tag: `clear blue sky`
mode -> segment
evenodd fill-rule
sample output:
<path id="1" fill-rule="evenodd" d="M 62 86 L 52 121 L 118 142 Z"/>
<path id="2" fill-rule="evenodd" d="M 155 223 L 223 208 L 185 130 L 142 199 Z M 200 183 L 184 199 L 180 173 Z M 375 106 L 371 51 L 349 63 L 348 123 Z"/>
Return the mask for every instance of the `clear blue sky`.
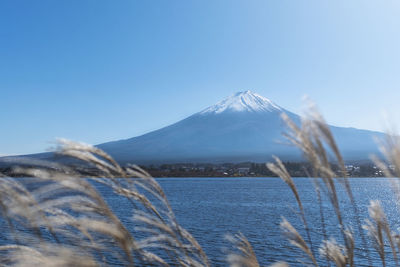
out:
<path id="1" fill-rule="evenodd" d="M 400 117 L 400 2 L 382 0 L 304 1 L 280 0 L 270 1 L 224 0 L 194 1 L 182 0 L 104 1 L 100 0 L 36 1 L 4 0 L 0 2 L 0 154 L 30 153 L 44 151 L 58 136 L 95 144 L 108 141 L 136 136 L 180 120 L 238 91 L 252 90 L 295 112 L 301 112 L 303 104 L 301 99 L 305 94 L 316 102 L 329 122 L 336 125 L 378 130 L 383 130 L 383 110 L 390 114 L 389 118 L 396 123 Z"/>

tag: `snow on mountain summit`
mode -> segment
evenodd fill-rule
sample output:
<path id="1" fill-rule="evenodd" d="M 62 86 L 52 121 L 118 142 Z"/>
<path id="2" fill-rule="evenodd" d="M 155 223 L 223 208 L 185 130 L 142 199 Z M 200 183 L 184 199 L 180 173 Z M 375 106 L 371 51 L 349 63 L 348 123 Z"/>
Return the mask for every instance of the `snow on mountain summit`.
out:
<path id="1" fill-rule="evenodd" d="M 207 108 L 200 112 L 200 114 L 207 114 L 212 113 L 216 114 L 221 113 L 226 111 L 237 112 L 247 111 L 252 112 L 269 111 L 281 111 L 282 109 L 277 105 L 270 100 L 264 97 L 250 91 L 245 91 L 243 92 L 239 92 L 221 101 L 214 105 Z"/>

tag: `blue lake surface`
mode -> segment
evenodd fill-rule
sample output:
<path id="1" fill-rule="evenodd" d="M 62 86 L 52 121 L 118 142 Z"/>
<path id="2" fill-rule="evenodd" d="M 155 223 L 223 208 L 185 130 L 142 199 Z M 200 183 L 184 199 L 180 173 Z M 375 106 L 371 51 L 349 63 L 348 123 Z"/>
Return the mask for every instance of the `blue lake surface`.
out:
<path id="1" fill-rule="evenodd" d="M 289 262 L 291 266 L 303 266 L 298 260 L 305 260 L 304 254 L 290 244 L 282 234 L 279 225 L 283 215 L 305 237 L 305 231 L 297 212 L 298 208 L 290 188 L 280 178 L 159 178 L 157 180 L 165 191 L 179 221 L 198 241 L 202 246 L 213 264 L 221 266 L 226 265 L 224 248 L 228 248 L 229 244 L 224 238 L 226 234 L 243 233 L 252 244 L 259 261 L 263 266 L 281 260 Z M 385 178 L 353 178 L 349 179 L 360 213 L 362 224 L 368 216 L 368 207 L 371 200 L 380 200 L 389 219 L 393 230 L 397 230 L 400 225 L 398 209 L 395 199 L 390 180 Z M 323 239 L 319 205 L 312 180 L 308 178 L 295 178 L 295 183 L 298 189 L 312 233 L 315 250 L 319 247 Z M 353 229 L 358 247 L 362 247 L 359 233 L 352 206 L 348 199 L 343 186 L 338 184 L 337 188 L 341 207 L 346 225 Z M 329 235 L 343 244 L 337 220 L 330 203 L 322 191 L 324 214 Z M 356 250 L 356 266 L 368 266 L 367 251 Z M 372 248 L 370 243 L 370 257 L 374 266 L 382 266 L 378 255 Z M 394 266 L 393 258 L 388 254 L 388 266 Z"/>
<path id="2" fill-rule="evenodd" d="M 288 186 L 280 178 L 157 178 L 158 183 L 162 186 L 170 202 L 179 223 L 195 237 L 209 257 L 212 266 L 227 266 L 226 254 L 230 244 L 224 237 L 229 234 L 243 233 L 251 243 L 261 265 L 266 265 L 279 261 L 286 261 L 292 266 L 304 266 L 300 261 L 309 262 L 301 251 L 288 243 L 279 226 L 283 216 L 306 238 L 304 228 L 299 216 L 297 204 L 293 194 Z M 399 207 L 391 185 L 393 180 L 385 178 L 349 178 L 354 196 L 356 200 L 360 219 L 363 225 L 368 217 L 368 207 L 371 200 L 380 200 L 391 225 L 391 229 L 397 232 L 400 226 Z M 308 178 L 295 178 L 294 180 L 299 192 L 310 228 L 314 250 L 320 260 L 318 250 L 324 237 L 320 214 L 320 208 L 312 179 Z M 344 219 L 346 225 L 353 229 L 357 248 L 355 252 L 356 266 L 368 266 L 368 253 L 372 266 L 382 266 L 378 255 L 369 242 L 369 251 L 362 250 L 361 239 L 352 205 L 349 201 L 343 186 L 337 182 L 337 190 Z M 96 183 L 96 187 L 116 214 L 130 231 L 134 232 L 135 224 L 132 219 L 132 206 L 129 201 L 115 194 L 110 188 Z M 334 237 L 339 243 L 343 244 L 338 222 L 326 194 L 321 191 L 326 229 L 330 237 Z M 389 247 L 387 247 L 387 266 L 395 266 Z M 8 239 L 4 234 L 1 243 L 6 244 Z M 0 225 L 0 229 L 5 229 L 6 225 L 4 221 Z M 117 265 L 119 261 L 109 261 L 110 265 Z M 327 266 L 321 260 L 321 266 Z"/>

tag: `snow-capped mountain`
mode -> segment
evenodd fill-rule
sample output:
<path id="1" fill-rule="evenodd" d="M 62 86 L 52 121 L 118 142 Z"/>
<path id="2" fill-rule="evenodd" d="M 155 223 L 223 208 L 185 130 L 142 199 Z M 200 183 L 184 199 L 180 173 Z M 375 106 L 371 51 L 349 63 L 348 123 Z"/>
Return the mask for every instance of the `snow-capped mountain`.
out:
<path id="1" fill-rule="evenodd" d="M 301 154 L 296 147 L 288 145 L 288 141 L 281 135 L 286 131 L 285 125 L 280 118 L 283 111 L 295 122 L 301 121 L 299 116 L 279 106 L 268 99 L 252 92 L 244 91 L 231 96 L 218 103 L 174 124 L 146 134 L 128 139 L 105 143 L 97 146 L 110 154 L 121 163 L 130 162 L 143 164 L 152 163 L 201 162 L 241 162 L 248 161 L 263 162 L 271 160 L 272 155 L 278 156 L 285 160 L 301 160 Z M 351 160 L 366 160 L 371 153 L 378 153 L 373 136 L 381 137 L 382 133 L 368 131 L 351 128 L 332 127 L 332 131 L 346 159 Z"/>
<path id="2" fill-rule="evenodd" d="M 207 108 L 200 112 L 200 114 L 208 114 L 212 113 L 216 114 L 229 111 L 232 112 L 242 112 L 246 111 L 250 112 L 275 111 L 283 111 L 280 107 L 268 99 L 264 97 L 250 91 L 246 91 L 244 92 L 240 92 L 221 101 L 214 105 Z"/>
<path id="3" fill-rule="evenodd" d="M 146 134 L 128 139 L 104 143 L 97 146 L 108 153 L 121 163 L 153 164 L 170 163 L 197 163 L 206 162 L 210 163 L 260 162 L 272 161 L 272 154 L 286 161 L 299 161 L 303 160 L 301 153 L 296 147 L 290 145 L 288 141 L 281 135 L 288 130 L 281 118 L 281 114 L 285 113 L 296 123 L 300 123 L 299 116 L 279 106 L 268 99 L 252 92 L 244 91 L 231 96 L 189 117 L 174 124 Z M 346 161 L 367 161 L 370 154 L 379 154 L 374 137 L 383 138 L 382 133 L 356 129 L 330 126 L 339 147 Z M 22 156 L 35 159 L 65 161 L 62 157 L 55 157 L 51 152 Z M 0 158 L 0 166 L 15 161 L 15 157 Z"/>

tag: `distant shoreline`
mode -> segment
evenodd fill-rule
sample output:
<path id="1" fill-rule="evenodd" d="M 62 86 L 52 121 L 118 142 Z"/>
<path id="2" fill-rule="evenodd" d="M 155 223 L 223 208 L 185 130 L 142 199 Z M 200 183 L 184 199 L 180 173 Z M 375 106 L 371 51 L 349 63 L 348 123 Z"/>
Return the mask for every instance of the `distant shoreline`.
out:
<path id="1" fill-rule="evenodd" d="M 233 177 L 278 177 L 270 171 L 264 163 L 242 162 L 244 163 L 233 163 L 213 164 L 209 163 L 205 164 L 196 163 L 163 164 L 161 165 L 139 166 L 148 172 L 153 177 L 163 178 L 198 177 Z M 348 177 L 357 178 L 369 178 L 382 177 L 384 176 L 382 172 L 378 167 L 371 163 L 364 163 L 362 164 L 346 164 L 345 166 Z M 287 170 L 292 177 L 308 177 L 312 171 L 309 163 L 299 162 L 283 162 Z M 89 166 L 76 165 L 75 168 L 82 176 L 88 175 L 89 176 L 97 175 L 96 169 Z M 7 167 L 0 168 L 0 173 L 12 177 L 18 176 L 13 173 L 13 167 L 9 166 Z M 332 164 L 332 168 L 335 173 L 339 174 L 341 173 L 340 169 L 336 164 Z M 26 165 L 23 167 L 36 167 Z"/>
<path id="2" fill-rule="evenodd" d="M 165 164 L 158 166 L 142 166 L 142 168 L 149 172 L 154 177 L 224 177 L 276 177 L 276 175 L 267 168 L 266 164 L 262 163 L 243 162 L 235 164 L 231 163 L 219 164 Z M 382 172 L 378 167 L 371 163 L 355 164 L 345 164 L 347 176 L 355 178 L 360 177 L 382 177 L 384 176 Z M 312 170 L 309 163 L 299 162 L 283 162 L 287 170 L 292 177 L 308 177 Z M 332 168 L 338 175 L 342 172 L 337 164 L 332 164 Z"/>

